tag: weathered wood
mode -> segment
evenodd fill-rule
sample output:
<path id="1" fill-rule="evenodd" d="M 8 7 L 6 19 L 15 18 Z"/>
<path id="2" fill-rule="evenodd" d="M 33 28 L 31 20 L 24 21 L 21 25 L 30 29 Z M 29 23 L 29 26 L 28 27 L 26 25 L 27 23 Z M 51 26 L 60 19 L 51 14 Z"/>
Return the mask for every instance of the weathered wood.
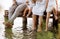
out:
<path id="1" fill-rule="evenodd" d="M 5 10 L 4 13 L 5 13 L 4 17 L 8 17 L 8 12 L 9 14 L 8 10 Z"/>

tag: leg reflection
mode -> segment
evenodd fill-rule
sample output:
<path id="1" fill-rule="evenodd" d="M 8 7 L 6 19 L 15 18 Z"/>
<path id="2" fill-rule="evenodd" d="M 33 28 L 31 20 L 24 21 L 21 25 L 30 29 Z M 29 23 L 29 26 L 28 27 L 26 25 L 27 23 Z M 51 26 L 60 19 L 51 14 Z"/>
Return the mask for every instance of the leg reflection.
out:
<path id="1" fill-rule="evenodd" d="M 37 38 L 36 31 L 28 32 L 30 31 L 27 30 L 23 31 L 23 39 L 37 39 L 36 36 Z"/>

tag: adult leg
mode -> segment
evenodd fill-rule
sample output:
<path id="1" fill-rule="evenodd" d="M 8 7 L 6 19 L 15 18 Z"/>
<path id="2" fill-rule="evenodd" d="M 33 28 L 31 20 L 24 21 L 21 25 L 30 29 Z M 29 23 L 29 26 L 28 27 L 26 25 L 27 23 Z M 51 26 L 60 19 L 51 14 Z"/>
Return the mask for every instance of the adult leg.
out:
<path id="1" fill-rule="evenodd" d="M 8 16 L 9 21 L 14 12 L 17 7 L 17 5 L 12 6 L 10 7 L 8 15 Z"/>
<path id="2" fill-rule="evenodd" d="M 7 26 L 12 26 L 12 24 L 11 24 L 18 15 L 26 8 L 26 4 L 22 4 L 18 6 L 15 10 L 15 11 L 12 16 L 10 15 L 8 16 L 12 17 L 7 21 L 9 22 L 3 23 Z"/>
<path id="3" fill-rule="evenodd" d="M 42 28 L 43 16 L 39 16 L 39 24 L 37 32 L 41 32 Z"/>
<path id="4" fill-rule="evenodd" d="M 23 4 L 19 5 L 16 9 L 14 13 L 10 19 L 9 21 L 12 22 L 22 11 L 26 8 L 26 4 Z"/>
<path id="5" fill-rule="evenodd" d="M 17 6 L 18 5 L 13 5 L 15 6 L 11 6 L 9 10 L 8 16 L 8 20 L 10 20 Z M 4 22 L 4 23 L 7 27 L 12 26 L 13 22 L 13 20 L 10 24 L 10 22 Z"/>

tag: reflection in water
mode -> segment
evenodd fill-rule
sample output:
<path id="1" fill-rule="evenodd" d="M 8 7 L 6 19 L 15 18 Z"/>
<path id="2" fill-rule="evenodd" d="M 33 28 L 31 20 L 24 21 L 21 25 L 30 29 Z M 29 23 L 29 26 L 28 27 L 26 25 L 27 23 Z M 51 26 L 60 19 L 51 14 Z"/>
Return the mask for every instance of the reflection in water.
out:
<path id="1" fill-rule="evenodd" d="M 35 31 L 30 33 L 27 32 L 29 31 L 24 31 L 24 32 L 23 36 L 24 35 L 23 39 L 36 39 L 37 35 L 36 37 L 36 32 Z"/>
<path id="2" fill-rule="evenodd" d="M 12 29 L 6 28 L 5 31 L 5 37 L 8 39 L 36 39 L 36 32 L 31 32 L 31 28 L 32 28 L 31 24 L 28 23 L 33 21 L 32 20 L 31 18 L 27 18 L 29 19 L 28 22 L 27 27 L 28 29 L 23 31 L 22 28 L 22 18 L 18 18 L 20 17 L 16 18 L 14 21 L 14 24 Z M 19 20 L 21 21 L 18 21 Z M 30 26 L 29 27 L 29 25 L 30 25 Z"/>
<path id="3" fill-rule="evenodd" d="M 8 28 L 6 28 L 5 31 L 5 36 L 6 38 L 4 39 L 12 39 L 12 34 L 13 36 L 12 31 L 12 30 Z"/>
<path id="4" fill-rule="evenodd" d="M 44 32 L 44 31 L 40 33 L 33 32 L 32 29 L 32 18 L 28 18 L 28 22 L 27 26 L 28 30 L 23 31 L 22 28 L 22 18 L 16 18 L 14 22 L 13 28 L 9 29 L 11 28 L 6 28 L 6 30 L 4 24 L 3 26 L 4 19 L 4 15 L 3 17 L 4 13 L 0 13 L 0 39 L 49 39 L 47 38 L 52 39 L 56 39 L 55 36 L 55 32 L 54 34 L 51 32 Z M 18 22 L 18 20 L 19 20 L 19 21 Z M 5 31 L 5 32 L 4 33 L 4 31 Z"/>
<path id="5" fill-rule="evenodd" d="M 10 29 L 6 28 L 5 31 L 6 29 L 5 34 L 6 39 L 36 39 L 36 32 L 29 32 L 28 30 L 22 31 L 24 30 L 18 31 L 14 31 L 14 32 Z"/>
<path id="6" fill-rule="evenodd" d="M 14 22 L 13 28 L 10 29 L 10 28 L 3 29 L 5 28 L 3 24 L 4 19 L 2 15 L 0 18 L 2 18 L 0 20 L 3 20 L 1 21 L 0 22 L 1 26 L 0 24 L 1 28 L 0 26 L 0 38 L 5 39 L 41 39 L 46 38 L 46 39 L 50 38 L 50 39 L 54 38 L 53 33 L 47 32 L 43 32 L 39 34 L 38 32 L 38 34 L 35 32 L 31 31 L 32 27 L 32 19 L 29 18 L 28 21 L 28 25 L 27 26 L 28 30 L 23 31 L 22 28 L 22 18 L 16 18 Z M 4 31 L 5 29 L 5 33 Z M 19 21 L 18 22 L 18 20 L 19 20 Z M 1 24 L 1 22 L 2 22 L 2 23 Z M 30 24 L 29 25 L 29 23 L 30 23 Z M 47 33 L 48 33 L 48 34 L 47 35 Z"/>

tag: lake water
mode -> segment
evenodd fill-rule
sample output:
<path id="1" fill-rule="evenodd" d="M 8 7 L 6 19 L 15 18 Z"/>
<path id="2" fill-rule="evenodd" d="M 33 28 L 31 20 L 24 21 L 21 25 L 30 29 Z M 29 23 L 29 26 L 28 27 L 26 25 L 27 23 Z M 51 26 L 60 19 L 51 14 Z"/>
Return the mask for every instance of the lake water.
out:
<path id="1" fill-rule="evenodd" d="M 55 34 L 51 32 L 44 32 L 44 31 L 42 33 L 38 33 L 36 37 L 36 33 L 34 32 L 34 34 L 31 34 L 31 30 L 32 30 L 32 18 L 27 18 L 28 23 L 27 23 L 27 28 L 29 29 L 27 31 L 24 31 L 22 30 L 22 26 L 23 24 L 22 23 L 23 21 L 22 21 L 23 19 L 21 17 L 18 17 L 14 20 L 14 25 L 13 25 L 13 28 L 10 29 L 8 28 L 5 29 L 5 25 L 3 23 L 4 22 L 4 10 L 8 10 L 12 3 L 12 0 L 0 0 L 0 6 L 2 7 L 0 8 L 0 39 L 57 39 L 55 38 Z M 52 19 L 49 20 L 49 22 L 52 22 L 53 20 Z M 37 37 L 37 38 L 36 38 Z"/>
<path id="2" fill-rule="evenodd" d="M 23 19 L 21 17 L 17 17 L 14 21 L 14 23 L 13 28 L 9 29 L 7 29 L 9 28 L 5 29 L 5 25 L 3 24 L 4 20 L 4 11 L 1 11 L 0 14 L 0 39 L 21 39 L 25 36 L 22 35 L 25 35 L 21 33 L 23 33 L 22 27 L 23 23 L 22 25 Z M 31 30 L 32 22 L 32 18 L 28 18 L 28 22 L 27 27 L 30 31 Z M 13 36 L 17 35 L 16 36 L 16 37 Z M 19 20 L 19 21 L 18 22 L 18 20 Z M 29 27 L 28 28 L 28 26 L 29 26 Z M 13 33 L 13 34 L 12 35 L 12 33 Z M 20 36 L 20 34 L 21 34 L 21 35 Z"/>
<path id="3" fill-rule="evenodd" d="M 49 38 L 49 39 L 52 39 L 53 38 L 55 39 L 55 36 L 54 33 L 51 32 L 48 32 L 46 33 L 46 32 L 42 31 L 42 33 L 39 34 L 39 33 L 33 32 L 33 33 L 31 31 L 32 30 L 32 24 L 34 23 L 32 22 L 32 18 L 27 18 L 27 28 L 29 29 L 27 31 L 24 31 L 22 30 L 22 25 L 24 24 L 22 22 L 23 22 L 23 20 L 22 17 L 18 17 L 14 20 L 14 24 L 12 28 L 5 28 L 5 25 L 3 23 L 4 22 L 4 9 L 2 9 L 2 11 L 0 12 L 0 39 L 40 39 L 41 38 L 41 39 L 48 39 Z M 49 22 L 52 22 L 52 19 L 49 20 Z M 47 34 L 47 33 L 49 33 Z M 42 36 L 42 37 L 41 37 Z"/>

